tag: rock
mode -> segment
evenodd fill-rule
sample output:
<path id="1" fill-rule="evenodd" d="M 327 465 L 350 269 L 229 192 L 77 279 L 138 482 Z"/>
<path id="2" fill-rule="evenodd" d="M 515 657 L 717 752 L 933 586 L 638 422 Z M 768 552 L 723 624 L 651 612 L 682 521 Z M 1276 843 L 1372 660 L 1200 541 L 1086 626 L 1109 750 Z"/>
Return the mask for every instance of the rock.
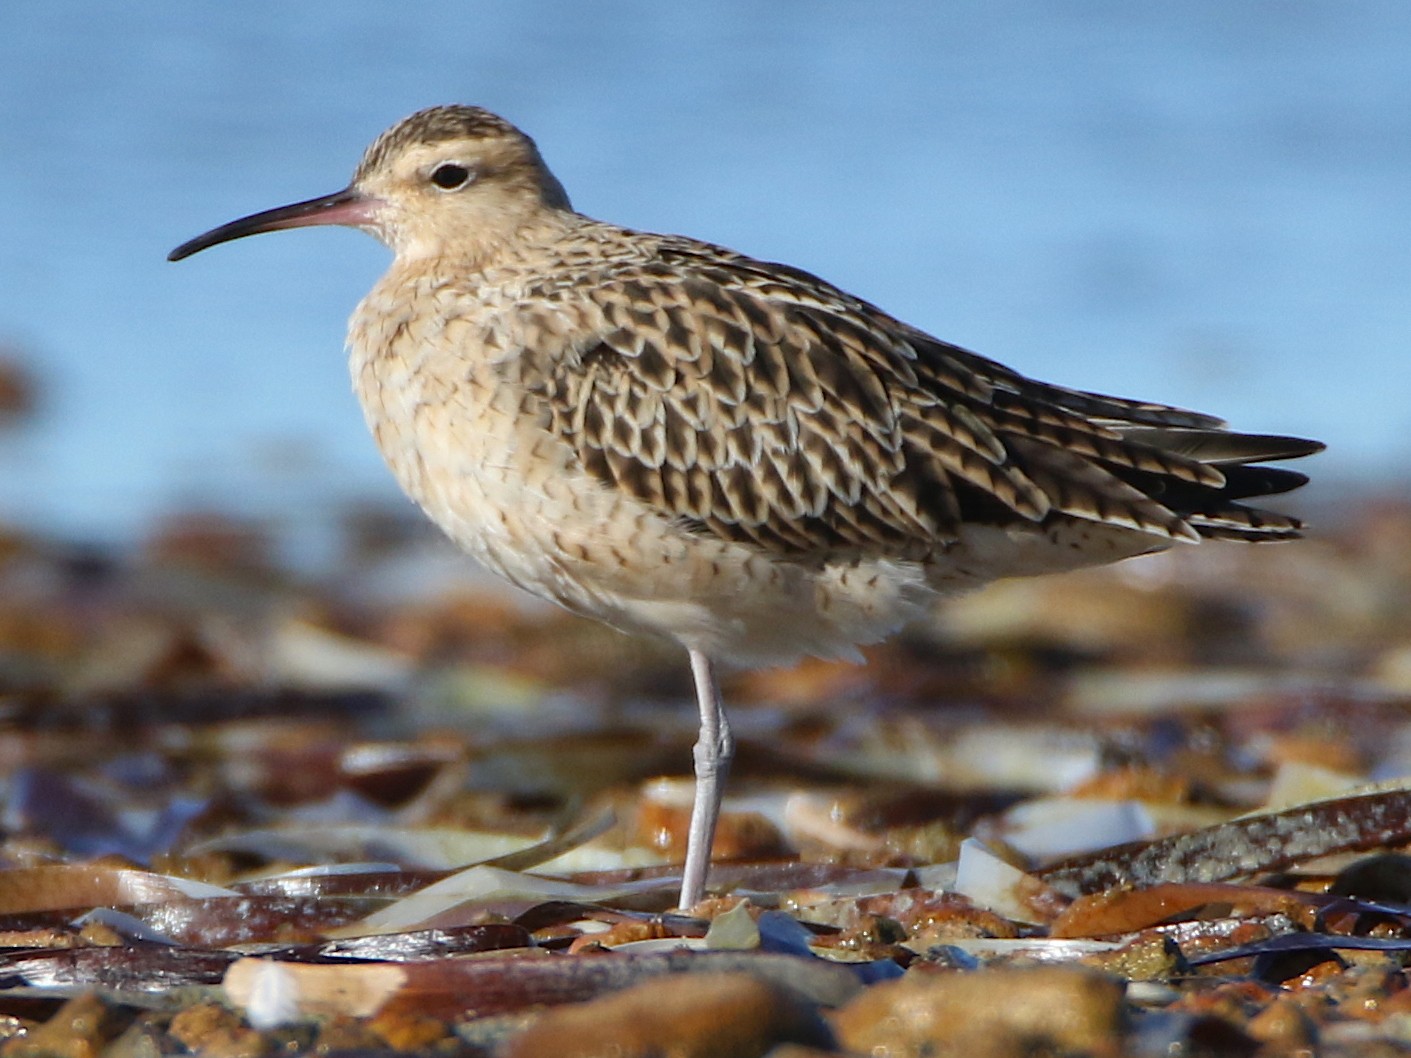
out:
<path id="1" fill-rule="evenodd" d="M 437 1018 L 393 1008 L 379 1013 L 368 1025 L 369 1029 L 384 1041 L 387 1046 L 399 1051 L 422 1051 L 430 1049 L 453 1035 L 448 1025 Z"/>
<path id="2" fill-rule="evenodd" d="M 366 1021 L 345 1015 L 333 1015 L 323 1020 L 319 1026 L 313 1049 L 319 1054 L 324 1054 L 364 1050 L 368 1051 L 385 1048 L 388 1044 L 384 1038 L 367 1025 Z"/>
<path id="3" fill-rule="evenodd" d="M 1310 1053 L 1317 1044 L 1317 1030 L 1312 1020 L 1293 997 L 1278 997 L 1250 1020 L 1246 1027 L 1248 1035 L 1255 1040 L 1287 1053 L 1302 1050 Z"/>
<path id="4" fill-rule="evenodd" d="M 878 1058 L 1005 1058 L 1036 1053 L 1113 1051 L 1123 1020 L 1123 987 L 1114 977 L 1078 967 L 1038 967 L 951 973 L 910 973 L 901 979 L 872 986 L 835 1014 L 832 1019 L 842 1047 Z"/>
<path id="5" fill-rule="evenodd" d="M 689 973 L 653 980 L 594 1001 L 553 1009 L 512 1040 L 503 1053 L 503 1058 L 610 1058 L 646 1058 L 664 1054 L 675 1058 L 759 1058 L 777 1044 L 791 1042 L 827 1048 L 832 1044 L 829 1032 L 813 1008 L 790 993 L 745 973 Z"/>
<path id="6" fill-rule="evenodd" d="M 10 1039 L 0 1051 L 6 1058 L 95 1058 L 104 1050 L 108 1041 L 118 1035 L 125 1025 L 117 1012 L 95 994 L 79 996 L 67 1001 L 45 1022 L 27 1035 Z"/>
<path id="7" fill-rule="evenodd" d="M 148 1016 L 135 1022 L 103 1050 L 101 1058 L 163 1058 L 171 1052 L 173 1042 Z"/>
<path id="8" fill-rule="evenodd" d="M 260 1033 L 245 1025 L 240 1016 L 224 1006 L 212 1003 L 189 1006 L 174 1016 L 168 1030 L 169 1034 L 192 1051 L 211 1058 L 256 1058 L 269 1050 L 267 1043 Z"/>

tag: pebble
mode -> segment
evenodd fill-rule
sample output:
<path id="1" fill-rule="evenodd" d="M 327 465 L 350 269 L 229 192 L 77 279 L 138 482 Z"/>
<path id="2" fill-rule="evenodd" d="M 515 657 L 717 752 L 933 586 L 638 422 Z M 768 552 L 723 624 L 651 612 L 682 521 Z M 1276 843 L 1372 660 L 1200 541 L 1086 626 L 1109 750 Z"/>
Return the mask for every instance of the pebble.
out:
<path id="1" fill-rule="evenodd" d="M 14 1037 L 6 1042 L 0 1052 L 6 1058 L 96 1058 L 104 1049 L 108 1041 L 122 1031 L 122 1019 L 116 1010 L 95 995 L 87 994 L 68 1000 L 45 1022 L 26 1035 Z"/>
<path id="2" fill-rule="evenodd" d="M 793 1043 L 828 1048 L 832 1041 L 828 1029 L 811 1006 L 786 991 L 745 973 L 688 973 L 652 980 L 594 1001 L 552 1009 L 508 1044 L 501 1058 L 651 1058 L 668 1054 L 674 1058 L 760 1058 L 778 1043 Z"/>
<path id="3" fill-rule="evenodd" d="M 985 972 L 911 973 L 900 979 L 872 986 L 836 1013 L 832 1020 L 840 1042 L 847 1050 L 880 1058 L 1013 1058 L 1040 1053 L 1088 1052 L 1108 1047 L 1121 1030 L 1123 1018 L 1123 986 L 1109 975 L 1077 967 L 991 969 Z"/>

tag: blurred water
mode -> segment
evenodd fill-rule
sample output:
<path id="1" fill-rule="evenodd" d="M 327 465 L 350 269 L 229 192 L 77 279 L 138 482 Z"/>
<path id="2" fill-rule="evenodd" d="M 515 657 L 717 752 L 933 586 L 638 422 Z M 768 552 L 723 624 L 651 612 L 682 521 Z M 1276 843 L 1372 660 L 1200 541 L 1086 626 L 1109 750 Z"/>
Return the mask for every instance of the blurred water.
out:
<path id="1" fill-rule="evenodd" d="M 0 438 L 0 518 L 122 538 L 159 511 L 190 502 L 312 518 L 344 496 L 392 491 L 349 392 L 340 350 L 344 318 L 387 261 L 383 248 L 360 234 L 328 229 L 258 238 L 169 266 L 162 257 L 175 243 L 230 217 L 341 187 L 366 142 L 399 116 L 432 102 L 479 102 L 531 131 L 582 211 L 626 224 L 688 233 L 815 271 L 933 332 L 1053 381 L 1196 406 L 1262 429 L 1318 435 L 1333 444 L 1327 473 L 1398 474 L 1411 454 L 1411 304 L 1411 4 L 1333 0 L 1135 4 L 1127 0 L 814 3 L 462 3 L 244 0 L 241 4 L 8 0 L 0 8 L 0 335 L 32 349 L 48 393 L 44 416 L 28 433 Z"/>

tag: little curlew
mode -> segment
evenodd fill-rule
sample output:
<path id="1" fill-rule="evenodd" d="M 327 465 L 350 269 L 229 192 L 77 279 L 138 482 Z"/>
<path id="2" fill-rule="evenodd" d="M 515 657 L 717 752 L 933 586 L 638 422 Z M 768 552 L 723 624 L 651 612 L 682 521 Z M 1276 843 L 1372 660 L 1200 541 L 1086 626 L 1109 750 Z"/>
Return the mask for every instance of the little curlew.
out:
<path id="1" fill-rule="evenodd" d="M 1304 474 L 1252 464 L 1311 455 L 1323 445 L 1298 438 L 1234 433 L 1209 415 L 1041 383 L 912 327 L 808 273 L 684 237 L 635 232 L 578 214 L 528 135 L 482 108 L 443 105 L 410 115 L 370 145 L 346 190 L 229 222 L 176 248 L 171 261 L 252 233 L 316 225 L 361 227 L 394 251 L 392 266 L 353 313 L 347 338 L 353 384 L 379 448 L 400 485 L 462 549 L 519 587 L 627 631 L 668 637 L 688 651 L 700 714 L 695 794 L 679 905 L 688 909 L 701 900 L 732 742 L 714 674 L 716 662 L 783 663 L 805 655 L 852 656 L 924 611 L 934 598 L 995 579 L 1093 566 L 1206 538 L 1269 541 L 1298 537 L 1300 522 L 1240 502 L 1303 485 Z"/>

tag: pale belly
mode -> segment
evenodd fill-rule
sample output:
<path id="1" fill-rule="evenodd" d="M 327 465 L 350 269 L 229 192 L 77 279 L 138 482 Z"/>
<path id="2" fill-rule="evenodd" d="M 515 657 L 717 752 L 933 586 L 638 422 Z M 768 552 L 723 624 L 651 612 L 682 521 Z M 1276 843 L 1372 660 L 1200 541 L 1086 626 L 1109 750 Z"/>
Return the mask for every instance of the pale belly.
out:
<path id="1" fill-rule="evenodd" d="M 378 446 L 401 487 L 450 538 L 485 567 L 534 594 L 627 631 L 664 636 L 714 656 L 746 663 L 788 662 L 804 655 L 855 656 L 856 645 L 877 642 L 928 609 L 937 594 L 968 590 L 1001 576 L 1051 572 L 1104 562 L 1154 549 L 1152 537 L 1076 523 L 1021 533 L 979 528 L 963 533 L 961 541 L 923 563 L 876 557 L 806 561 L 691 532 L 638 501 L 594 480 L 579 466 L 571 448 L 546 428 L 534 399 L 481 365 L 459 357 L 442 364 L 430 359 L 446 334 L 418 335 L 407 322 L 391 333 L 411 353 L 397 357 L 368 352 L 386 347 L 357 322 L 374 317 L 379 330 L 397 326 L 385 313 L 370 318 L 360 311 L 349 339 L 354 387 Z M 1094 548 L 1091 532 L 1105 536 Z"/>

